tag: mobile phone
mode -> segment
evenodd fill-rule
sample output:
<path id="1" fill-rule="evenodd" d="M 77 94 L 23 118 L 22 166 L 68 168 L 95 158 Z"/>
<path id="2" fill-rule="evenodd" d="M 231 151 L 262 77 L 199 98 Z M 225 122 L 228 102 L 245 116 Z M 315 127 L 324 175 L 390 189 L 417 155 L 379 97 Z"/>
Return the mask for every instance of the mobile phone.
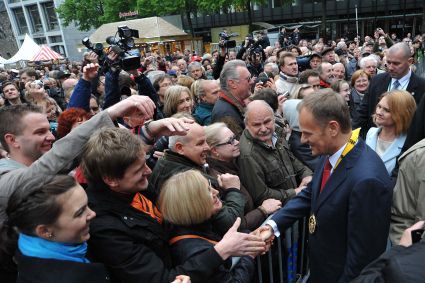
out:
<path id="1" fill-rule="evenodd" d="M 414 230 L 411 231 L 412 244 L 416 243 L 420 241 L 424 235 L 425 230 L 423 226 L 422 228 Z"/>
<path id="2" fill-rule="evenodd" d="M 285 97 L 288 97 L 289 95 L 289 91 L 285 91 L 284 93 L 278 93 L 277 96 L 281 96 L 281 95 Z"/>

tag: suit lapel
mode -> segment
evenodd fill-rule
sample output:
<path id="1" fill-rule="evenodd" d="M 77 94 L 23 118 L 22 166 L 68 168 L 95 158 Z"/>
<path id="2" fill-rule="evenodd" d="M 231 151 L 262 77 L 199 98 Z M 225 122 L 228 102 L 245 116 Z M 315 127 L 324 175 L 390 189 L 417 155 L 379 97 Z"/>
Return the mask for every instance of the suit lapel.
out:
<path id="1" fill-rule="evenodd" d="M 349 169 L 354 166 L 356 160 L 359 156 L 361 152 L 361 148 L 365 146 L 365 144 L 360 138 L 356 145 L 339 164 L 332 173 L 324 187 L 322 193 L 320 193 L 320 189 L 321 179 L 323 173 L 324 165 L 324 159 L 323 157 L 321 170 L 317 173 L 321 173 L 315 178 L 315 183 L 312 184 L 313 192 L 313 202 L 312 207 L 315 214 L 331 195 L 341 188 L 340 184 L 341 185 L 345 180 L 347 178 Z"/>

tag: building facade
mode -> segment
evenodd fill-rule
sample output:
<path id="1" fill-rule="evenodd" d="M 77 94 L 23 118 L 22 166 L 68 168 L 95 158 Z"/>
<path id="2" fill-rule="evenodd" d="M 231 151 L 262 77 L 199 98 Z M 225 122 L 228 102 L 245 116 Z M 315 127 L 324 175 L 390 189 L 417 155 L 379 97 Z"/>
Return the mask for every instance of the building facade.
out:
<path id="1" fill-rule="evenodd" d="M 358 33 L 362 38 L 366 35 L 373 35 L 374 30 L 379 26 L 387 32 L 395 32 L 400 39 L 410 32 L 412 35 L 425 33 L 425 0 L 335 0 L 331 1 L 321 0 L 292 0 L 292 3 L 285 0 L 267 0 L 264 5 L 251 4 L 251 15 L 246 11 L 238 11 L 234 9 L 226 13 L 212 14 L 198 14 L 191 17 L 194 30 L 196 36 L 204 36 L 205 41 L 211 40 L 210 28 L 254 24 L 253 29 L 266 28 L 271 31 L 270 25 L 277 27 L 286 26 L 303 25 L 301 32 L 308 38 L 318 38 L 322 21 L 322 17 L 326 15 L 326 35 L 328 39 L 347 37 L 351 39 Z M 185 18 L 183 22 L 185 30 L 189 29 L 188 22 Z M 356 21 L 356 7 L 358 16 Z M 255 27 L 256 23 L 260 24 Z"/>
<path id="2" fill-rule="evenodd" d="M 0 56 L 6 59 L 8 59 L 15 54 L 18 50 L 18 48 L 16 42 L 9 19 L 5 6 L 3 2 L 0 2 Z"/>
<path id="3" fill-rule="evenodd" d="M 81 43 L 82 38 L 89 35 L 92 31 L 86 32 L 81 32 L 73 25 L 66 27 L 62 26 L 59 17 L 55 10 L 64 0 L 3 0 L 12 28 L 18 47 L 22 45 L 26 33 L 29 34 L 37 44 L 46 44 L 58 53 L 72 60 L 80 60 L 82 55 L 78 50 L 77 46 Z"/>

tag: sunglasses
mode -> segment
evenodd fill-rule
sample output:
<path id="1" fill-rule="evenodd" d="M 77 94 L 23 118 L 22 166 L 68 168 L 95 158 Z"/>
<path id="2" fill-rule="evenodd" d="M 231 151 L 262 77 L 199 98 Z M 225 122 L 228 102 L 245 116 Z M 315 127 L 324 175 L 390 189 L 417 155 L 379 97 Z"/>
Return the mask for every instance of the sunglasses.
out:
<path id="1" fill-rule="evenodd" d="M 233 145 L 236 139 L 235 135 L 234 137 L 233 135 L 229 140 L 223 143 L 218 144 L 214 147 L 217 147 L 227 145 Z"/>

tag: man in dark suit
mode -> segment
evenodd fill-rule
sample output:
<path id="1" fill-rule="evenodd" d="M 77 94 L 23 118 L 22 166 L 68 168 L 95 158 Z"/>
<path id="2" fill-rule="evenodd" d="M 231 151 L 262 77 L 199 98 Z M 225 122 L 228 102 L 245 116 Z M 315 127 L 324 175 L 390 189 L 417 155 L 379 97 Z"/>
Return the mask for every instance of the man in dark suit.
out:
<path id="1" fill-rule="evenodd" d="M 358 131 L 352 132 L 348 107 L 342 97 L 330 90 L 322 90 L 304 99 L 299 108 L 299 121 L 302 132 L 302 142 L 308 143 L 311 147 L 313 155 L 324 155 L 316 169 L 311 183 L 272 217 L 267 223 L 262 233 L 263 239 L 268 239 L 273 233 L 277 236 L 298 219 L 309 215 L 309 235 L 311 274 L 311 283 L 318 283 L 348 282 L 359 274 L 362 269 L 385 251 L 389 228 L 392 193 L 391 181 L 383 163 L 375 152 L 368 147 L 363 140 L 358 139 Z"/>
<path id="2" fill-rule="evenodd" d="M 396 89 L 406 90 L 411 93 L 414 97 L 418 106 L 425 91 L 425 79 L 416 75 L 410 70 L 410 66 L 413 62 L 413 58 L 411 56 L 410 48 L 405 43 L 401 42 L 390 47 L 387 54 L 387 72 L 374 76 L 370 83 L 368 90 L 363 99 L 358 110 L 358 118 L 353 123 L 354 128 L 362 127 L 362 134 L 365 136 L 369 128 L 373 126 L 372 115 L 375 111 L 379 98 L 384 92 Z"/>

